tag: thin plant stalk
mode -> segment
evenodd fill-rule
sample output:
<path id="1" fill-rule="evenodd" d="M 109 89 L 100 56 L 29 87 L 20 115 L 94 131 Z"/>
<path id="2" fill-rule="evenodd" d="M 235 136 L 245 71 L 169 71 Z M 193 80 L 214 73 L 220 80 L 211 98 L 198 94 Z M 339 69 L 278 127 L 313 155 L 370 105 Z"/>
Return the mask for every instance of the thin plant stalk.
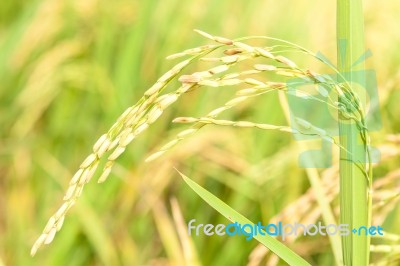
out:
<path id="1" fill-rule="evenodd" d="M 366 175 L 354 162 L 358 160 L 362 160 L 367 164 L 367 145 L 366 130 L 362 129 L 353 121 L 346 120 L 340 113 L 339 116 L 340 145 L 352 152 L 348 153 L 341 151 L 340 158 L 340 222 L 343 224 L 348 224 L 350 230 L 357 229 L 363 226 L 369 227 L 370 223 L 371 208 L 370 203 L 370 181 L 372 177 L 370 174 Z M 360 74 L 365 68 L 364 63 L 354 64 L 363 53 L 365 49 L 364 44 L 364 26 L 362 4 L 362 0 L 337 0 L 337 45 L 338 51 L 337 56 L 339 73 L 346 79 L 345 84 L 350 92 L 352 84 L 355 84 L 355 73 L 358 72 L 357 80 Z M 343 259 L 344 265 L 368 265 L 369 261 L 369 249 L 370 237 L 351 233 L 342 237 L 342 241 Z M 339 97 L 339 102 L 346 104 L 344 97 Z"/>

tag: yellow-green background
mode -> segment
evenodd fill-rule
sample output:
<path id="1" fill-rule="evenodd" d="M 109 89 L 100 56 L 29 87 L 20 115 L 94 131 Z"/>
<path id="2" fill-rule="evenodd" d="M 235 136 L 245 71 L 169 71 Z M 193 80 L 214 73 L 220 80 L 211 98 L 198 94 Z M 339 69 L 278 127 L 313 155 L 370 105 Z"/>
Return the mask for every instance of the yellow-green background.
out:
<path id="1" fill-rule="evenodd" d="M 251 130 L 210 127 L 200 132 L 154 163 L 145 164 L 144 159 L 184 127 L 169 123 L 174 117 L 188 115 L 199 116 L 222 104 L 230 92 L 212 88 L 186 95 L 131 145 L 119 160 L 109 180 L 103 184 L 90 183 L 68 217 L 63 228 L 49 247 L 42 248 L 33 259 L 28 251 L 48 219 L 61 203 L 63 194 L 73 173 L 88 153 L 95 140 L 110 127 L 119 114 L 136 101 L 174 63 L 164 59 L 167 55 L 210 42 L 191 31 L 196 28 L 218 35 L 234 38 L 249 35 L 266 35 L 286 39 L 323 54 L 334 61 L 336 57 L 335 28 L 335 1 L 287 0 L 278 1 L 176 0 L 155 1 L 47 0 L 40 1 L 4 0 L 0 2 L 0 265 L 183 265 L 185 250 L 177 233 L 179 227 L 173 221 L 170 200 L 176 198 L 186 222 L 194 217 L 200 223 L 227 223 L 224 219 L 190 190 L 172 168 L 178 168 L 253 221 L 267 222 L 306 192 L 310 185 L 304 172 L 297 164 L 298 146 L 289 135 Z M 386 189 L 387 193 L 399 193 L 399 182 L 396 178 L 399 145 L 390 135 L 400 131 L 399 84 L 400 5 L 396 0 L 378 1 L 367 0 L 365 4 L 366 46 L 375 54 L 366 64 L 377 72 L 379 87 L 383 129 L 373 134 L 375 146 L 386 145 L 381 154 L 391 156 L 375 168 L 377 180 L 393 172 L 395 177 Z M 210 237 L 200 236 L 193 239 L 195 248 L 190 251 L 202 265 L 245 265 L 257 243 L 238 237 Z M 276 94 L 261 97 L 229 113 L 230 118 L 277 124 L 286 123 Z M 327 238 L 313 237 L 302 239 L 289 245 L 314 265 L 333 265 L 333 258 Z M 394 203 L 383 215 L 384 228 L 392 233 L 400 233 L 398 223 L 399 211 Z M 373 254 L 373 262 L 390 258 L 396 266 L 399 249 L 385 253 Z M 303 57 L 302 64 L 318 70 L 319 65 Z M 333 199 L 332 205 L 337 207 L 337 199 Z"/>

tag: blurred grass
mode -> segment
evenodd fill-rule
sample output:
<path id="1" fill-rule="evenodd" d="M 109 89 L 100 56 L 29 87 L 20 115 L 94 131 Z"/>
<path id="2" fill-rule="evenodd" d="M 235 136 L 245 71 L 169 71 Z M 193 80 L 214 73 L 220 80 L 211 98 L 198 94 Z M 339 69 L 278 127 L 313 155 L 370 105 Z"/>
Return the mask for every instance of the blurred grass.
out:
<path id="1" fill-rule="evenodd" d="M 204 223 L 221 223 L 226 221 L 194 195 L 171 168 L 176 166 L 251 220 L 267 222 L 289 204 L 296 201 L 309 187 L 305 173 L 297 165 L 298 149 L 289 136 L 250 130 L 232 130 L 209 127 L 154 163 L 143 164 L 144 158 L 176 133 L 178 126 L 172 126 L 170 122 L 177 115 L 200 115 L 217 106 L 232 92 L 211 90 L 188 94 L 145 134 L 130 146 L 120 160 L 109 181 L 102 185 L 90 185 L 67 218 L 63 229 L 49 247 L 42 250 L 32 259 L 29 255 L 29 249 L 45 222 L 59 204 L 70 177 L 97 138 L 106 131 L 121 112 L 137 101 L 143 92 L 174 63 L 163 59 L 168 55 L 206 42 L 191 31 L 197 28 L 222 36 L 267 35 L 286 39 L 323 54 L 335 61 L 335 2 L 295 1 L 215 1 L 207 0 L 185 1 L 170 0 L 164 1 L 93 0 L 85 1 L 44 0 L 40 1 L 0 1 L 0 240 L 0 264 L 12 265 L 174 265 L 182 263 L 183 254 L 176 242 L 181 241 L 172 218 L 170 198 L 177 197 L 185 222 L 193 218 Z M 370 0 L 365 4 L 367 45 L 375 53 L 368 65 L 376 70 L 380 87 L 381 110 L 384 128 L 375 134 L 376 144 L 387 144 L 386 136 L 400 131 L 399 89 L 400 73 L 398 69 L 400 33 L 397 28 L 400 5 L 394 0 L 380 4 Z M 197 256 L 203 265 L 245 265 L 256 243 L 239 238 L 194 237 Z M 230 116 L 283 125 L 285 119 L 276 94 L 253 101 L 246 110 L 231 111 Z M 318 238 L 290 243 L 291 247 L 314 264 L 329 265 L 333 263 L 333 257 L 328 245 L 314 245 L 328 240 Z M 399 210 L 395 203 L 385 214 L 383 227 L 390 232 L 400 234 L 398 224 Z M 399 167 L 398 155 L 377 166 L 378 179 Z M 398 183 L 394 182 L 388 189 L 398 193 Z M 391 151 L 398 148 L 398 142 L 391 141 Z M 302 64 L 317 67 L 313 62 L 303 60 Z M 372 261 L 387 258 L 379 254 Z"/>

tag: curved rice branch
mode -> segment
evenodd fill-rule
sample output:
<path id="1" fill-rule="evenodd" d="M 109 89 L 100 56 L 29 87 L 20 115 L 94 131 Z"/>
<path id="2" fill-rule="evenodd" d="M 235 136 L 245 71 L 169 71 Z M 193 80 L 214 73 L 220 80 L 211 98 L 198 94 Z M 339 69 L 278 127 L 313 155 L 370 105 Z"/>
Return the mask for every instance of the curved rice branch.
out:
<path id="1" fill-rule="evenodd" d="M 247 128 L 256 128 L 266 130 L 277 130 L 279 131 L 310 136 L 318 136 L 326 140 L 335 145 L 349 154 L 353 154 L 335 140 L 332 136 L 328 135 L 326 131 L 313 125 L 310 123 L 300 118 L 296 118 L 296 122 L 302 127 L 310 132 L 301 131 L 287 126 L 278 126 L 269 124 L 257 123 L 246 121 L 241 121 L 219 120 L 208 117 L 195 118 L 191 117 L 179 117 L 173 120 L 174 123 L 193 123 L 207 125 L 205 124 L 210 124 L 222 126 L 229 126 Z M 363 168 L 362 164 L 359 160 L 356 164 L 363 171 L 365 175 L 367 174 Z"/>
<path id="2" fill-rule="evenodd" d="M 365 120 L 365 112 L 356 93 L 352 89 L 349 83 L 338 69 L 324 59 L 320 57 L 316 54 L 296 44 L 283 40 L 275 38 L 263 36 L 250 36 L 239 39 L 241 40 L 258 39 L 265 39 L 277 41 L 288 45 L 305 53 L 306 54 L 310 55 L 323 63 L 329 67 L 339 76 L 343 83 L 336 86 L 334 86 L 340 97 L 347 100 L 347 104 L 346 109 L 341 112 L 346 118 L 346 114 L 348 114 L 347 110 L 355 108 L 358 115 L 358 119 L 350 116 L 350 119 L 354 119 L 357 125 L 360 130 L 368 160 L 368 172 L 366 176 L 369 182 L 370 188 L 372 184 L 372 166 L 371 155 L 369 147 L 370 143 L 370 139 L 366 125 Z M 277 59 L 274 55 L 270 53 L 266 53 L 262 50 L 258 50 L 262 56 L 272 59 L 274 59 L 294 69 L 299 70 L 295 64 L 286 58 L 282 57 Z M 232 44 L 244 49 L 248 49 L 249 50 L 253 49 L 251 46 L 245 45 L 237 41 Z M 314 78 L 318 79 L 318 76 L 314 76 Z"/>
<path id="3" fill-rule="evenodd" d="M 299 72 L 297 74 L 302 74 L 316 81 L 328 84 L 332 84 L 334 89 L 338 92 L 339 96 L 347 100 L 347 104 L 346 109 L 355 109 L 359 114 L 359 119 L 350 118 L 355 120 L 359 127 L 363 129 L 364 142 L 367 143 L 368 139 L 366 132 L 366 127 L 364 119 L 364 112 L 361 106 L 360 101 L 355 93 L 351 89 L 351 87 L 341 73 L 327 61 L 308 50 L 300 46 L 287 41 L 276 38 L 261 36 L 252 36 L 241 38 L 234 40 L 229 40 L 217 36 L 213 36 L 207 33 L 198 30 L 194 30 L 198 33 L 205 37 L 217 42 L 235 46 L 241 52 L 251 53 L 270 59 L 288 66 L 292 71 L 288 72 L 291 76 L 297 76 L 293 71 Z M 345 84 L 338 84 L 328 76 L 324 75 L 323 77 L 310 71 L 305 71 L 301 69 L 291 60 L 281 55 L 276 56 L 268 50 L 263 48 L 251 46 L 240 41 L 248 40 L 251 39 L 265 39 L 277 41 L 287 44 L 288 46 L 301 51 L 313 57 L 322 62 L 334 70 L 336 74 L 340 76 L 344 83 Z"/>
<path id="4" fill-rule="evenodd" d="M 236 47 L 236 49 L 229 49 L 235 51 L 235 54 L 244 52 L 253 54 L 267 58 L 288 66 L 293 71 L 278 71 L 277 74 L 289 75 L 287 76 L 294 77 L 300 75 L 309 77 L 317 83 L 320 82 L 326 84 L 330 84 L 337 91 L 339 95 L 347 100 L 347 109 L 351 109 L 355 108 L 359 115 L 359 119 L 355 119 L 352 117 L 361 128 L 366 129 L 365 122 L 362 120 L 364 116 L 364 112 L 361 107 L 360 102 L 356 94 L 351 89 L 351 87 L 338 70 L 323 58 L 319 57 L 314 53 L 298 45 L 281 39 L 264 36 L 252 36 L 240 38 L 232 40 L 217 36 L 213 36 L 199 30 L 195 30 L 196 32 L 209 39 L 219 43 Z M 341 77 L 345 84 L 338 84 L 331 78 L 325 75 L 323 77 L 314 73 L 309 70 L 305 71 L 301 69 L 291 60 L 281 55 L 276 56 L 270 51 L 274 48 L 269 46 L 269 49 L 258 47 L 254 47 L 250 45 L 246 44 L 240 41 L 252 39 L 265 39 L 277 41 L 286 44 L 285 46 L 293 48 L 313 57 L 325 64 L 332 69 Z M 363 138 L 367 143 L 367 137 Z M 279 45 L 275 45 L 275 47 L 279 47 Z"/>
<path id="5" fill-rule="evenodd" d="M 82 193 L 85 184 L 89 182 L 94 174 L 100 162 L 106 152 L 112 152 L 107 159 L 108 160 L 98 181 L 103 183 L 110 173 L 115 160 L 125 151 L 126 147 L 133 139 L 144 131 L 153 123 L 158 119 L 166 108 L 173 103 L 183 94 L 194 87 L 199 86 L 194 82 L 186 82 L 177 90 L 173 93 L 160 96 L 159 95 L 166 87 L 184 68 L 195 60 L 200 58 L 225 45 L 230 45 L 228 40 L 218 39 L 223 45 L 216 45 L 204 46 L 184 51 L 182 54 L 194 56 L 177 64 L 169 71 L 159 78 L 155 84 L 145 92 L 144 96 L 139 100 L 137 104 L 127 109 L 117 120 L 107 133 L 102 135 L 96 142 L 93 147 L 93 152 L 84 160 L 79 169 L 72 178 L 64 198 L 64 203 L 49 220 L 42 233 L 34 244 L 31 250 L 32 257 L 42 245 L 51 243 L 55 236 L 56 232 L 61 229 L 66 214 Z M 223 64 L 207 71 L 195 73 L 197 78 L 209 77 L 227 70 L 233 64 L 253 57 L 252 53 L 238 57 L 226 57 L 222 60 Z"/>
<path id="6" fill-rule="evenodd" d="M 231 73 L 215 80 L 204 80 L 200 81 L 196 79 L 195 75 L 188 75 L 180 77 L 180 81 L 185 82 L 198 82 L 199 85 L 205 85 L 213 87 L 217 87 L 235 85 L 243 83 L 254 85 L 254 87 L 241 90 L 237 92 L 237 97 L 234 98 L 225 103 L 222 107 L 216 108 L 206 115 L 207 118 L 215 118 L 223 112 L 228 110 L 245 101 L 253 97 L 259 96 L 265 93 L 278 90 L 284 90 L 288 87 L 286 83 L 274 82 L 263 82 L 253 78 L 238 79 L 238 77 L 250 74 L 257 74 L 266 71 L 276 71 L 278 75 L 283 73 L 277 67 L 269 65 L 259 64 L 255 65 L 253 70 L 249 70 L 237 73 Z M 155 160 L 187 137 L 194 134 L 204 126 L 207 125 L 204 123 L 197 123 L 189 129 L 182 131 L 172 140 L 164 145 L 156 152 L 150 155 L 145 161 L 148 162 Z M 337 105 L 334 105 L 308 94 L 304 92 L 302 93 L 309 98 L 314 100 L 321 101 L 329 105 L 333 108 L 339 110 Z M 295 73 L 299 76 L 310 75 L 303 72 L 299 73 Z M 213 60 L 218 62 L 218 59 Z"/>
<path id="7" fill-rule="evenodd" d="M 356 93 L 351 89 L 351 85 L 349 83 L 344 77 L 341 72 L 328 61 L 307 49 L 296 44 L 280 39 L 271 37 L 263 36 L 250 36 L 239 39 L 241 40 L 262 39 L 272 40 L 280 42 L 285 44 L 289 47 L 296 49 L 302 52 L 315 58 L 323 63 L 333 70 L 340 78 L 344 84 L 338 84 L 335 88 L 339 95 L 340 96 L 348 100 L 348 108 L 355 107 L 359 115 L 359 120 L 355 120 L 358 128 L 360 129 L 361 134 L 364 144 L 368 160 L 368 176 L 370 187 L 372 183 L 372 163 L 370 149 L 369 150 L 370 143 L 370 139 L 366 125 L 365 120 L 365 112 Z"/>
<path id="8" fill-rule="evenodd" d="M 217 36 L 213 36 L 207 33 L 203 32 L 199 30 L 194 30 L 199 34 L 213 41 L 227 45 L 231 45 L 235 46 L 243 51 L 249 52 L 256 53 L 261 56 L 277 61 L 286 65 L 293 69 L 300 70 L 294 62 L 283 56 L 275 56 L 269 51 L 265 49 L 258 47 L 253 47 L 249 45 L 242 42 L 241 41 L 256 39 L 263 39 L 275 41 L 280 42 L 284 44 L 288 47 L 298 50 L 304 53 L 313 57 L 326 65 L 334 71 L 344 81 L 344 85 L 335 86 L 335 88 L 339 94 L 339 95 L 348 99 L 350 105 L 355 104 L 356 109 L 360 112 L 360 116 L 364 118 L 364 112 L 361 107 L 360 101 L 356 94 L 352 90 L 350 85 L 336 67 L 335 67 L 323 58 L 314 53 L 307 49 L 301 46 L 288 41 L 277 38 L 270 37 L 266 36 L 249 36 L 232 40 Z M 326 78 L 331 79 L 332 82 L 336 84 L 332 79 L 327 76 L 323 76 Z M 345 92 L 349 93 L 352 98 L 348 98 L 348 96 Z M 319 79 L 315 75 L 314 78 Z"/>
<path id="9" fill-rule="evenodd" d="M 360 101 L 356 94 L 352 90 L 350 85 L 336 67 L 335 67 L 330 63 L 323 58 L 314 53 L 307 49 L 298 45 L 281 39 L 271 37 L 263 36 L 250 36 L 237 39 L 238 41 L 233 43 L 233 45 L 237 45 L 242 48 L 246 49 L 251 49 L 251 46 L 245 45 L 239 42 L 239 40 L 264 39 L 276 41 L 287 44 L 287 46 L 300 51 L 304 53 L 313 57 L 326 65 L 334 71 L 343 81 L 344 85 L 336 87 L 336 89 L 340 96 L 344 97 L 348 99 L 351 105 L 355 104 L 359 112 L 361 117 L 364 117 L 364 111 L 361 107 Z M 268 58 L 277 60 L 278 57 L 278 61 L 282 61 L 280 62 L 286 64 L 296 69 L 298 69 L 296 65 L 288 59 L 284 57 L 279 58 L 280 56 L 275 56 L 271 53 L 264 54 L 265 52 L 260 54 Z M 345 92 L 349 93 L 350 99 L 345 93 Z M 330 77 L 324 76 L 326 78 Z"/>
<path id="10" fill-rule="evenodd" d="M 210 112 L 206 117 L 214 118 L 222 112 L 231 108 L 250 97 L 248 94 L 260 95 L 261 91 L 266 88 L 276 88 L 281 89 L 286 88 L 286 84 L 270 82 L 266 84 L 253 78 L 248 78 L 243 80 L 236 78 L 244 75 L 260 73 L 264 71 L 273 71 L 280 75 L 292 77 L 309 77 L 315 82 L 323 83 L 317 77 L 317 75 L 310 71 L 304 71 L 298 68 L 296 64 L 287 58 L 282 56 L 274 56 L 268 49 L 257 47 L 253 47 L 238 41 L 229 40 L 216 36 L 212 36 L 206 33 L 196 30 L 200 34 L 210 39 L 220 43 L 236 46 L 238 48 L 225 51 L 229 56 L 218 58 L 203 58 L 203 60 L 212 61 L 219 61 L 225 63 L 236 63 L 248 59 L 248 55 L 265 57 L 288 66 L 290 69 L 283 69 L 270 65 L 256 64 L 253 70 L 244 71 L 240 73 L 232 73 L 224 76 L 216 80 L 200 80 L 196 74 L 184 76 L 180 78 L 180 82 L 194 82 L 200 85 L 204 85 L 214 87 L 237 85 L 241 83 L 247 83 L 255 86 L 254 88 L 246 89 L 239 92 L 240 96 L 228 101 L 225 105 Z M 146 159 L 147 162 L 154 160 L 173 147 L 186 137 L 195 133 L 206 124 L 200 123 L 190 128 L 179 133 L 176 138 L 166 144 Z M 247 53 L 247 57 L 243 59 L 238 54 Z M 182 56 L 182 53 L 173 57 Z M 334 109 L 339 107 L 331 105 Z"/>
<path id="11" fill-rule="evenodd" d="M 173 120 L 173 123 L 195 123 L 210 124 L 222 126 L 229 126 L 245 128 L 256 128 L 266 130 L 276 130 L 295 134 L 296 133 L 301 134 L 301 132 L 297 130 L 287 126 L 280 126 L 268 124 L 257 123 L 246 121 L 240 121 L 222 120 L 214 119 L 206 117 L 197 118 L 191 117 L 178 117 Z"/>
<path id="12" fill-rule="evenodd" d="M 266 93 L 278 90 L 282 90 L 286 88 L 286 83 L 279 83 L 271 82 L 260 84 L 261 82 L 259 84 L 251 88 L 249 88 L 238 91 L 238 96 L 228 101 L 221 107 L 215 109 L 210 112 L 206 115 L 206 118 L 214 118 L 223 112 L 228 110 L 245 101 L 253 97 L 259 96 Z M 192 135 L 193 135 L 207 124 L 199 122 L 194 124 L 191 128 L 184 130 L 177 134 L 175 138 L 164 145 L 156 152 L 147 157 L 145 161 L 148 162 L 152 161 L 158 158 L 166 152 L 171 149 L 184 139 Z"/>
<path id="13" fill-rule="evenodd" d="M 190 55 L 191 57 L 179 63 L 163 75 L 157 81 L 134 106 L 128 108 L 117 120 L 107 133 L 102 135 L 93 146 L 93 151 L 82 163 L 79 169 L 72 178 L 64 198 L 64 203 L 50 219 L 42 233 L 32 247 L 31 255 L 35 254 L 41 245 L 51 243 L 57 231 L 61 229 L 66 214 L 82 193 L 85 184 L 89 182 L 94 174 L 101 160 L 107 152 L 111 152 L 107 159 L 108 160 L 99 179 L 99 183 L 105 181 L 110 172 L 114 162 L 125 150 L 127 145 L 159 118 L 167 107 L 178 100 L 181 95 L 194 88 L 206 85 L 216 87 L 246 83 L 255 87 L 239 91 L 236 97 L 221 107 L 214 110 L 207 115 L 206 119 L 213 119 L 222 112 L 231 108 L 247 99 L 272 91 L 287 88 L 285 83 L 268 82 L 264 83 L 253 78 L 241 79 L 237 77 L 254 74 L 264 71 L 275 71 L 275 74 L 292 77 L 307 77 L 315 81 L 333 86 L 344 97 L 348 97 L 342 92 L 350 90 L 350 104 L 355 101 L 355 109 L 360 112 L 361 119 L 363 116 L 361 108 L 357 101 L 357 97 L 352 93 L 350 88 L 341 84 L 334 86 L 334 81 L 321 81 L 319 76 L 309 71 L 300 70 L 294 62 L 280 55 L 275 55 L 270 51 L 274 48 L 253 47 L 240 41 L 258 37 L 248 37 L 232 40 L 217 36 L 213 36 L 203 32 L 196 31 L 202 35 L 218 43 L 217 45 L 207 45 L 190 49 L 167 58 L 171 59 Z M 178 76 L 187 65 L 198 59 L 221 62 L 220 65 L 206 71 L 194 73 L 188 76 L 183 76 L 179 79 L 183 84 L 179 89 L 172 93 L 159 96 L 170 82 Z M 232 73 L 213 80 L 210 77 L 228 70 L 232 65 L 259 56 L 261 56 L 286 65 L 286 68 L 263 65 L 256 65 L 254 69 L 238 73 Z M 157 157 L 173 146 L 185 137 L 194 133 L 205 125 L 204 120 L 196 123 L 193 127 L 180 133 L 177 138 L 166 145 L 157 153 L 152 156 L 147 160 Z M 203 58 L 208 54 L 226 45 L 231 47 L 224 52 L 226 56 L 218 58 Z M 263 39 L 277 40 L 308 54 L 312 55 L 320 60 L 316 55 L 301 47 L 282 40 L 267 37 Z M 359 125 L 366 132 L 365 122 L 361 120 Z M 365 132 L 364 138 L 368 142 L 368 137 Z M 260 123 L 258 127 L 264 127 Z"/>
<path id="14" fill-rule="evenodd" d="M 169 71 L 164 74 L 145 94 L 134 106 L 128 108 L 117 120 L 107 133 L 102 135 L 96 142 L 93 147 L 93 151 L 82 163 L 79 168 L 70 181 L 69 186 L 63 199 L 64 203 L 61 206 L 49 220 L 42 233 L 31 248 L 31 256 L 35 255 L 40 246 L 51 243 L 57 233 L 62 227 L 66 214 L 83 192 L 84 185 L 90 181 L 94 174 L 100 162 L 106 152 L 112 152 L 98 181 L 103 182 L 110 173 L 114 162 L 125 150 L 126 146 L 138 135 L 140 134 L 162 114 L 163 110 L 175 101 L 182 94 L 192 88 L 195 84 L 185 84 L 180 87 L 175 94 L 169 94 L 159 97 L 158 95 L 165 89 L 169 82 L 173 79 L 189 64 L 194 60 L 211 52 L 219 46 L 211 46 L 201 50 L 201 53 L 194 56 L 177 64 Z"/>

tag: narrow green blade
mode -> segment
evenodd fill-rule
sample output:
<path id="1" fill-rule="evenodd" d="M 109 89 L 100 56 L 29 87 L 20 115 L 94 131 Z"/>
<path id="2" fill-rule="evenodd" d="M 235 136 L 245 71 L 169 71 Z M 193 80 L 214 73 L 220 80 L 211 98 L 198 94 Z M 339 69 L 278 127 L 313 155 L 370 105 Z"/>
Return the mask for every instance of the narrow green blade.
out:
<path id="1" fill-rule="evenodd" d="M 361 139 L 361 133 L 355 123 L 350 123 L 347 121 L 339 120 L 340 142 L 341 145 L 351 152 L 351 155 L 342 151 L 340 157 L 340 219 L 342 224 L 349 224 L 350 230 L 359 228 L 361 226 L 369 226 L 369 222 L 370 208 L 368 195 L 369 183 L 362 171 L 354 162 L 358 159 L 365 160 L 366 156 L 365 151 L 365 144 Z M 359 73 L 365 70 L 364 62 L 357 62 L 365 51 L 364 40 L 364 24 L 363 17 L 362 0 L 337 0 L 337 26 L 338 68 L 341 74 L 346 80 L 351 87 L 356 83 L 355 76 L 358 72 L 358 79 L 361 79 Z M 369 259 L 369 237 L 350 234 L 342 237 L 343 259 L 345 265 L 368 265 Z M 361 97 L 361 103 L 366 102 Z"/>
<path id="2" fill-rule="evenodd" d="M 254 224 L 249 220 L 233 209 L 211 193 L 183 174 L 178 171 L 178 172 L 189 186 L 191 188 L 204 200 L 212 207 L 224 216 L 230 220 L 234 222 L 238 222 L 240 224 Z M 310 264 L 286 246 L 276 239 L 267 234 L 264 236 L 258 235 L 253 236 L 254 238 L 290 265 L 301 266 L 311 265 Z"/>

